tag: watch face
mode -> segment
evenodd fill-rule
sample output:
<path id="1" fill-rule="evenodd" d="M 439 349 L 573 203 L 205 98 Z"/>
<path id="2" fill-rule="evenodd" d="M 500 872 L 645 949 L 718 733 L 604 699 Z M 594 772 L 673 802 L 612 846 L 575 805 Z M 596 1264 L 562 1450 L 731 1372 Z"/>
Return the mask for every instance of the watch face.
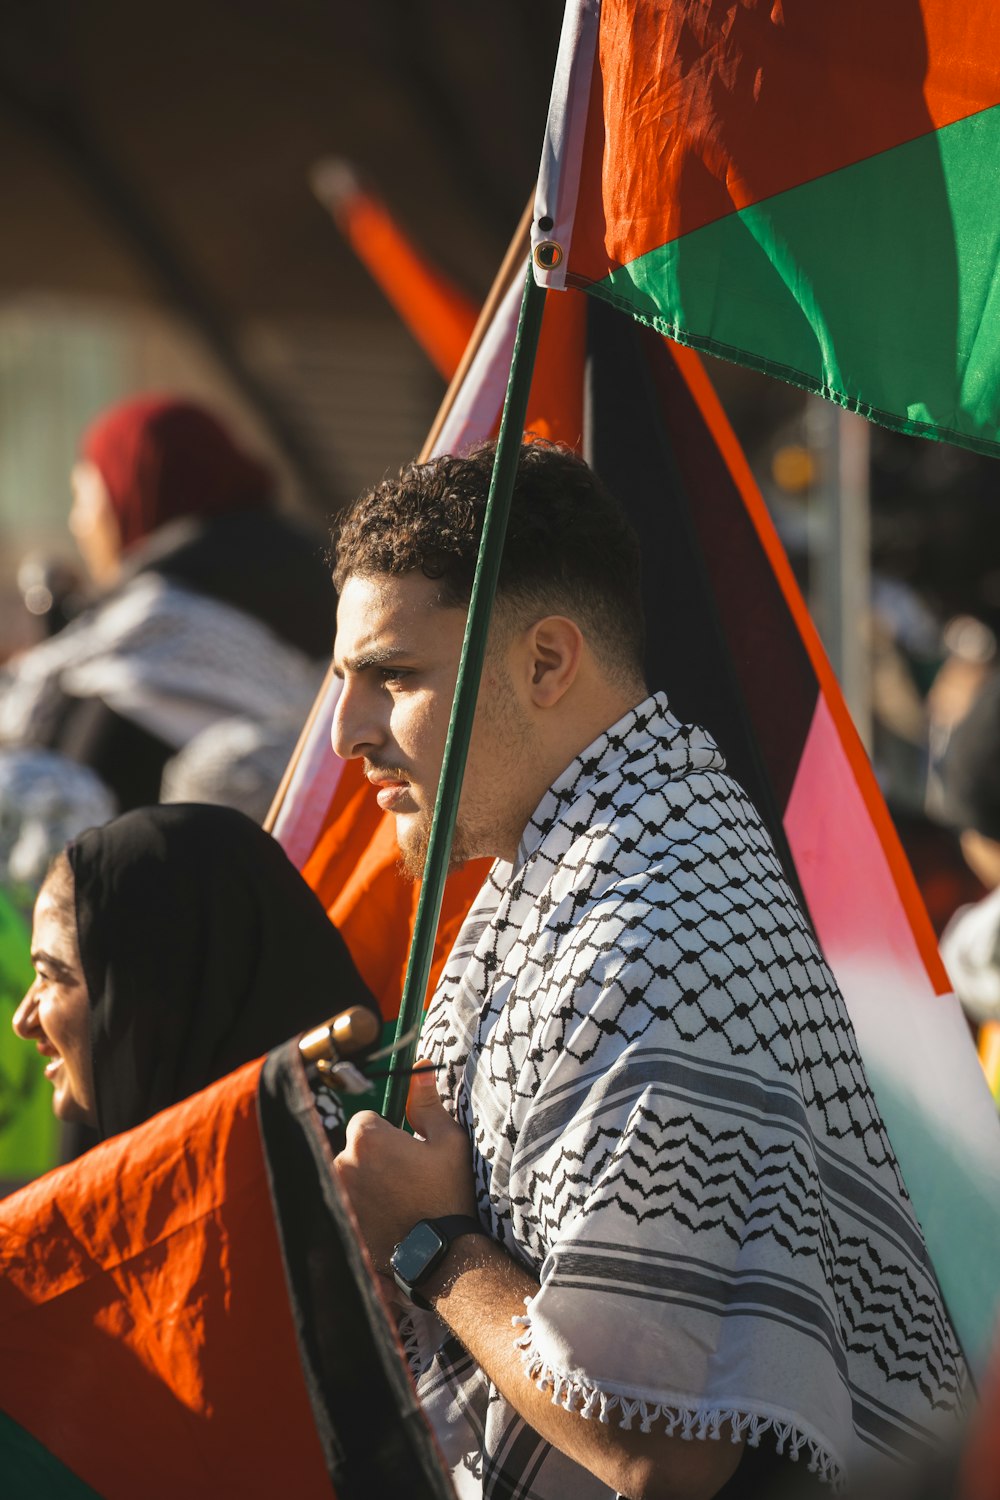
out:
<path id="1" fill-rule="evenodd" d="M 420 1221 L 395 1248 L 391 1261 L 392 1269 L 399 1279 L 411 1286 L 419 1283 L 420 1278 L 431 1270 L 447 1247 L 442 1235 L 428 1221 Z"/>

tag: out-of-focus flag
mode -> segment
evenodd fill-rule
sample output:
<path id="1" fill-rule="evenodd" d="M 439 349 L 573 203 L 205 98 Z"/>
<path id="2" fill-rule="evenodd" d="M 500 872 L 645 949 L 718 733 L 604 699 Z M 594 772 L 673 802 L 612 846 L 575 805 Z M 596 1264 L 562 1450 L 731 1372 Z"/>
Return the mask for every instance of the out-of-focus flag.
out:
<path id="1" fill-rule="evenodd" d="M 830 6 L 806 0 L 742 0 L 733 6 L 694 0 L 568 0 L 536 201 L 533 235 L 538 280 L 551 287 L 581 287 L 679 341 L 792 382 L 898 430 L 1000 453 L 1000 342 L 997 289 L 1000 243 L 995 174 L 1000 153 L 1000 9 L 990 0 L 841 0 Z"/>
<path id="2" fill-rule="evenodd" d="M 449 380 L 459 364 L 478 317 L 478 306 L 422 253 L 374 191 L 362 181 L 350 163 L 336 157 L 318 162 L 311 174 L 312 187 L 319 201 L 328 209 L 346 239 L 444 379 Z"/>

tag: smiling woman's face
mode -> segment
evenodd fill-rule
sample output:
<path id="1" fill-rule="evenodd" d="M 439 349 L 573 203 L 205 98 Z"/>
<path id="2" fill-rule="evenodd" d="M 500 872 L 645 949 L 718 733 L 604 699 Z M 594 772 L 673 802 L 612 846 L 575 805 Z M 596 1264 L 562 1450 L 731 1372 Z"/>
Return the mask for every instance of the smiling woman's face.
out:
<path id="1" fill-rule="evenodd" d="M 31 954 L 37 977 L 14 1014 L 12 1026 L 18 1036 L 34 1043 L 47 1062 L 44 1074 L 53 1086 L 53 1111 L 59 1120 L 97 1125 L 89 1015 L 89 998 L 80 960 L 72 895 L 72 877 L 67 867 L 59 864 L 43 885 L 35 904 Z"/>

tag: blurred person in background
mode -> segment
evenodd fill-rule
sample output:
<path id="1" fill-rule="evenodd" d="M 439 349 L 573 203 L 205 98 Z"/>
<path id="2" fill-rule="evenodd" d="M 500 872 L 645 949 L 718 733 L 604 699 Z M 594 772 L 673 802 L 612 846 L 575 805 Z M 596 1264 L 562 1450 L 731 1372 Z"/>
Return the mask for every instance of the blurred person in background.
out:
<path id="1" fill-rule="evenodd" d="M 966 714 L 980 689 L 996 668 L 996 638 L 987 623 L 970 615 L 953 616 L 933 640 L 929 630 L 923 631 L 921 642 L 899 632 L 894 654 L 897 680 L 902 673 L 907 682 L 911 707 L 909 732 L 887 710 L 893 696 L 886 672 L 887 658 L 876 649 L 873 658 L 873 684 L 876 708 L 875 761 L 889 807 L 936 933 L 940 937 L 959 907 L 979 901 L 987 890 L 961 851 L 960 829 L 944 808 L 940 768 L 954 728 Z M 905 779 L 893 774 L 904 763 L 910 767 Z M 896 754 L 887 753 L 895 729 Z M 896 700 L 906 713 L 904 695 L 896 693 Z M 905 760 L 900 751 L 908 740 Z"/>
<path id="2" fill-rule="evenodd" d="M 938 765 L 939 797 L 942 814 L 959 832 L 963 855 L 989 894 L 977 903 L 959 909 L 941 937 L 941 954 L 967 1015 L 976 1025 L 1000 1021 L 1000 676 L 992 675 L 985 680 L 967 713 L 951 728 L 948 745 Z"/>
<path id="3" fill-rule="evenodd" d="M 948 751 L 953 731 L 966 717 L 984 687 L 997 670 L 997 641 L 993 630 L 983 621 L 971 615 L 959 615 L 948 621 L 942 632 L 943 658 L 927 694 L 929 764 L 926 793 L 926 807 L 930 815 L 948 823 L 955 822 L 947 807 L 941 774 L 941 765 Z"/>
<path id="4" fill-rule="evenodd" d="M 125 809 L 157 801 L 166 763 L 203 733 L 237 720 L 245 742 L 258 732 L 263 746 L 231 787 L 216 769 L 206 790 L 189 770 L 173 777 L 173 796 L 234 803 L 258 819 L 265 814 L 276 779 L 274 765 L 287 759 L 322 678 L 332 641 L 335 600 L 321 541 L 276 511 L 273 476 L 264 464 L 242 451 L 212 414 L 189 400 L 147 396 L 112 407 L 85 432 L 72 478 L 71 530 L 100 596 L 64 629 L 9 664 L 0 677 L 0 742 L 51 748 L 96 771 Z"/>

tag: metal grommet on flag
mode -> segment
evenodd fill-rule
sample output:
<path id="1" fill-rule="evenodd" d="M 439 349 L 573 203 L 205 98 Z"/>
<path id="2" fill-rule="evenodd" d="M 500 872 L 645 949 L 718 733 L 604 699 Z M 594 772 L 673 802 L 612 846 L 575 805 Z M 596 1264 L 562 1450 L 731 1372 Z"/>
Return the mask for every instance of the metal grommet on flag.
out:
<path id="1" fill-rule="evenodd" d="M 552 240 L 545 240 L 536 245 L 533 252 L 533 258 L 536 266 L 543 271 L 550 271 L 556 268 L 562 261 L 564 257 L 563 247 L 557 242 Z"/>

